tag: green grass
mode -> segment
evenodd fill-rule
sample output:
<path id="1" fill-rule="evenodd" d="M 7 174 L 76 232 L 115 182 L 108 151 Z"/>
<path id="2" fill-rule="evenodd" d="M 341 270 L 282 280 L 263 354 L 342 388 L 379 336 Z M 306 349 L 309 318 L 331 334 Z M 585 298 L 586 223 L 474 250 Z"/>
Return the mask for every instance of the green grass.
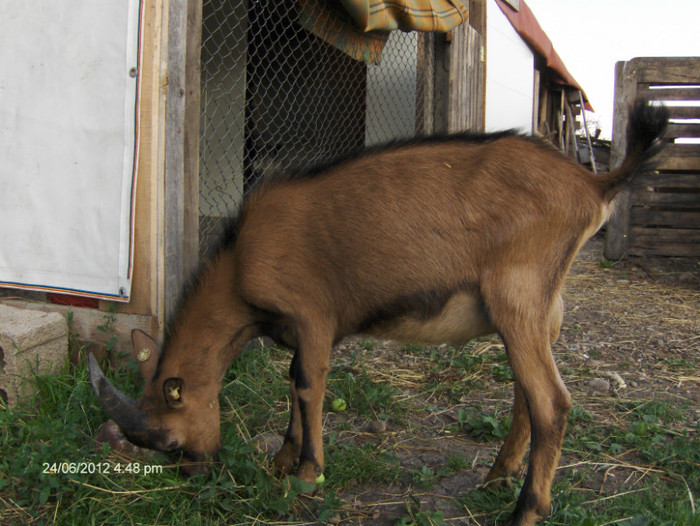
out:
<path id="1" fill-rule="evenodd" d="M 58 374 L 33 378 L 38 392 L 31 402 L 12 410 L 0 410 L 0 524 L 41 524 L 56 521 L 60 524 L 108 523 L 113 524 L 213 524 L 220 520 L 246 524 L 256 520 L 276 520 L 281 517 L 303 515 L 303 507 L 296 497 L 300 488 L 286 488 L 270 472 L 269 462 L 253 450 L 241 425 L 224 425 L 220 467 L 207 475 L 190 478 L 181 477 L 165 457 L 141 458 L 123 457 L 95 444 L 92 438 L 106 417 L 93 396 L 84 364 L 77 368 L 68 365 Z M 242 360 L 232 369 L 223 397 L 223 414 L 241 413 L 252 416 L 252 424 L 261 422 L 275 411 L 271 396 L 285 385 L 277 379 L 277 371 L 264 363 L 271 351 L 267 350 L 254 360 Z M 108 373 L 115 383 L 133 395 L 139 390 L 129 369 L 119 373 Z M 230 379 L 237 371 L 257 369 L 258 379 L 253 386 Z M 312 508 L 322 508 L 324 504 L 311 501 Z M 159 466 L 165 467 L 155 473 L 144 473 Z M 246 382 L 257 376 L 246 375 Z"/>
<path id="2" fill-rule="evenodd" d="M 208 474 L 184 479 L 166 457 L 124 457 L 95 444 L 93 437 L 106 416 L 92 393 L 84 362 L 76 367 L 67 364 L 57 375 L 35 377 L 36 396 L 20 408 L 0 410 L 0 524 L 271 524 L 333 519 L 351 525 L 369 514 L 355 503 L 356 494 L 373 495 L 377 488 L 403 488 L 389 519 L 399 525 L 453 524 L 445 508 L 425 505 L 417 495 L 434 492 L 460 473 L 486 469 L 509 425 L 505 356 L 501 351 L 460 353 L 451 348 L 415 347 L 399 350 L 418 362 L 412 367 L 425 371 L 424 380 L 399 386 L 372 373 L 378 365 L 361 356 L 363 352 L 375 359 L 372 341 L 364 341 L 349 363 L 336 363 L 329 376 L 327 402 L 339 397 L 347 400 L 347 410 L 326 418 L 326 482 L 312 497 L 298 496 L 306 487 L 295 479 L 281 480 L 274 474 L 269 457 L 255 451 L 253 437 L 262 432 L 284 433 L 289 413 L 287 374 L 290 352 L 274 348 L 247 350 L 227 373 L 221 395 L 223 446 L 218 467 Z M 698 423 L 687 416 L 697 410 L 690 401 L 628 400 L 615 398 L 602 406 L 584 398 L 571 412 L 561 463 L 552 492 L 552 514 L 545 525 L 700 525 L 691 508 L 700 492 L 700 447 Z M 446 499 L 483 525 L 508 518 L 523 481 L 516 481 L 513 488 L 457 490 Z M 414 448 L 405 446 L 416 438 L 428 445 L 453 437 L 485 449 L 477 457 L 456 447 L 441 455 L 437 462 L 423 465 L 411 461 Z M 141 386 L 133 365 L 106 374 L 130 395 L 137 396 Z M 378 418 L 390 423 L 390 431 L 377 435 L 363 431 L 365 423 Z M 454 414 L 454 423 L 425 422 L 424 414 Z M 491 396 L 480 398 L 470 382 L 479 382 Z M 96 472 L 70 473 L 79 462 Z M 67 464 L 69 472 L 51 473 L 52 465 Z M 383 368 L 390 368 L 396 359 L 388 356 Z M 162 466 L 162 470 L 146 474 L 146 469 Z M 687 368 L 686 362 L 669 365 Z"/>

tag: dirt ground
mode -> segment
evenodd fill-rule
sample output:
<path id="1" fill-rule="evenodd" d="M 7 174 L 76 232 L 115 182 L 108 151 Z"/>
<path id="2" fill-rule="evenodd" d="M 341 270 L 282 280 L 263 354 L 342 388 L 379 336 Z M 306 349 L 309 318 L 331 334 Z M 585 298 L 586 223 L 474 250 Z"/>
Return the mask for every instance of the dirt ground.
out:
<path id="1" fill-rule="evenodd" d="M 688 258 L 630 258 L 622 262 L 602 263 L 602 238 L 599 234 L 589 242 L 578 256 L 567 279 L 564 292 L 565 316 L 560 338 L 554 347 L 555 356 L 575 404 L 582 404 L 589 413 L 603 424 L 615 417 L 607 410 L 611 398 L 621 396 L 629 400 L 678 399 L 690 401 L 695 413 L 689 416 L 688 428 L 694 426 L 700 416 L 700 373 L 690 368 L 673 368 L 672 364 L 698 360 L 700 346 L 700 260 Z M 429 467 L 428 475 L 439 470 L 448 455 L 457 452 L 472 461 L 470 466 L 436 478 L 434 483 L 423 486 L 415 483 L 383 487 L 350 483 L 340 498 L 350 504 L 343 507 L 336 521 L 342 523 L 383 525 L 396 524 L 397 517 L 406 516 L 407 502 L 413 502 L 420 510 L 440 510 L 446 519 L 455 524 L 481 524 L 471 519 L 469 510 L 455 502 L 455 498 L 478 487 L 482 482 L 497 451 L 498 443 L 477 443 L 464 434 L 453 431 L 459 409 L 467 411 L 475 405 L 486 411 L 508 414 L 512 397 L 510 382 L 489 381 L 487 387 L 455 403 L 420 398 L 411 394 L 419 384 L 422 364 L 395 344 L 380 341 L 368 357 L 378 378 L 389 382 L 411 399 L 411 406 L 419 408 L 408 416 L 408 424 L 392 425 L 381 435 L 382 446 L 397 453 L 402 468 L 414 472 Z M 335 351 L 334 364 L 364 352 L 361 339 L 355 338 L 341 343 Z M 367 434 L 360 421 L 339 436 L 341 440 L 361 441 Z M 337 427 L 340 416 L 328 413 L 324 434 Z M 500 340 L 494 338 L 483 345 L 490 352 L 500 347 Z M 564 452 L 560 465 L 565 466 L 577 463 Z M 607 482 L 602 478 L 595 484 Z"/>

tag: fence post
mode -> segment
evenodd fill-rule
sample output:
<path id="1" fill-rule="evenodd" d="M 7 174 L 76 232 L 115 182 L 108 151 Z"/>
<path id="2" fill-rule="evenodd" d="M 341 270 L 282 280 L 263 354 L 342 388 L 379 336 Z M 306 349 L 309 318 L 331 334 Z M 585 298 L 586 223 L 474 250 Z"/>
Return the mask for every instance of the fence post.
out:
<path id="1" fill-rule="evenodd" d="M 627 133 L 628 111 L 630 106 L 636 98 L 637 86 L 637 69 L 635 60 L 627 62 L 617 62 L 615 68 L 615 87 L 612 146 L 610 165 L 611 170 L 615 169 L 620 166 L 625 155 L 627 144 Z M 617 260 L 624 258 L 629 246 L 630 212 L 630 191 L 627 187 L 621 191 L 616 200 L 615 210 L 607 225 L 606 243 L 604 252 L 606 259 Z"/>
<path id="2" fill-rule="evenodd" d="M 468 130 L 481 131 L 484 113 L 483 94 L 484 65 L 482 61 L 482 49 L 483 41 L 478 32 L 466 22 L 453 30 L 450 48 L 449 91 L 448 114 L 448 132 L 456 132 Z"/>
<path id="3" fill-rule="evenodd" d="M 172 314 L 181 290 L 191 271 L 197 264 L 198 251 L 199 149 L 200 60 L 202 0 L 170 0 L 168 14 L 167 88 L 166 95 L 165 154 L 164 231 L 164 307 L 166 319 Z"/>

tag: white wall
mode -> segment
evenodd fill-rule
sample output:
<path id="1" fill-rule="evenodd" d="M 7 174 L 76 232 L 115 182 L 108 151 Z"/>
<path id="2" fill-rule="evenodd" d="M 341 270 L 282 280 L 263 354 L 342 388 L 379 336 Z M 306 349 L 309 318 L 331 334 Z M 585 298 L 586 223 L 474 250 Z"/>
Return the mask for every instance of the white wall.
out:
<path id="1" fill-rule="evenodd" d="M 532 133 L 532 124 L 534 81 L 534 55 L 516 32 L 506 17 L 494 1 L 487 1 L 487 43 L 485 131 L 494 131 L 515 128 L 528 133 Z"/>
<path id="2" fill-rule="evenodd" d="M 139 0 L 99 3 L 89 0 L 56 0 L 49 2 L 0 2 L 0 129 L 0 286 L 72 291 L 123 300 L 128 298 L 131 282 L 131 247 L 132 193 L 134 182 L 137 78 L 129 72 L 138 70 Z"/>

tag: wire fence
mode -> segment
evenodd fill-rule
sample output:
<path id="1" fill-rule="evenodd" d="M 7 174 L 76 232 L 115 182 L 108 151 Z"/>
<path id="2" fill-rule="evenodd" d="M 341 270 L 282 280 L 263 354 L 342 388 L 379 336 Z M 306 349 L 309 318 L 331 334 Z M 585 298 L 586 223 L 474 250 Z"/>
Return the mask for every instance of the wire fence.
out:
<path id="1" fill-rule="evenodd" d="M 204 254 L 218 234 L 225 218 L 234 213 L 246 192 L 260 179 L 280 171 L 302 168 L 355 151 L 364 146 L 412 136 L 425 129 L 422 115 L 431 114 L 424 106 L 426 83 L 421 81 L 418 60 L 419 36 L 415 33 L 392 32 L 378 65 L 359 62 L 302 28 L 299 22 L 296 1 L 204 0 L 201 57 L 200 188 L 200 254 Z"/>

